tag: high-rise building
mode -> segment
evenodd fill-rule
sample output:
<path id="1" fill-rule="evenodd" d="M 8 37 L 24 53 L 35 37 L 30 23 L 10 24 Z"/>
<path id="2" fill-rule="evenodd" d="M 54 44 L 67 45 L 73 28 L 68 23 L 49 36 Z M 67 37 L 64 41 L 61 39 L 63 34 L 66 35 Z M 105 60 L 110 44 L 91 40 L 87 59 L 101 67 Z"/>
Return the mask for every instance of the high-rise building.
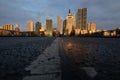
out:
<path id="1" fill-rule="evenodd" d="M 11 24 L 4 24 L 3 27 L 4 30 L 14 30 L 14 26 Z"/>
<path id="2" fill-rule="evenodd" d="M 52 35 L 52 19 L 46 19 L 46 36 L 47 36 L 51 37 Z"/>
<path id="3" fill-rule="evenodd" d="M 87 30 L 87 8 L 81 8 L 83 9 L 78 9 L 76 16 L 76 28 L 82 30 Z"/>
<path id="4" fill-rule="evenodd" d="M 63 32 L 64 36 L 65 34 L 66 30 L 65 32 L 66 26 L 66 18 L 63 22 Z"/>
<path id="5" fill-rule="evenodd" d="M 16 28 L 15 27 L 15 31 L 20 31 L 20 28 L 18 24 L 15 24 Z"/>
<path id="6" fill-rule="evenodd" d="M 61 35 L 63 33 L 62 22 L 62 17 L 61 16 L 57 16 L 57 30 Z"/>
<path id="7" fill-rule="evenodd" d="M 40 22 L 36 22 L 35 27 L 35 31 L 38 36 L 40 34 L 41 24 Z"/>
<path id="8" fill-rule="evenodd" d="M 15 26 L 16 26 L 14 35 L 17 36 L 21 35 L 20 34 L 20 28 L 18 24 L 15 24 Z"/>
<path id="9" fill-rule="evenodd" d="M 71 14 L 71 12 L 69 8 L 69 13 L 67 17 L 66 18 L 66 22 L 65 35 L 70 35 L 72 31 L 72 29 L 75 29 L 75 15 Z"/>
<path id="10" fill-rule="evenodd" d="M 31 20 L 29 20 L 27 24 L 27 31 L 33 32 L 34 30 L 34 22 Z"/>
<path id="11" fill-rule="evenodd" d="M 94 33 L 96 30 L 96 23 L 94 22 L 90 22 L 86 25 L 88 26 L 88 31 L 90 31 L 90 33 Z"/>

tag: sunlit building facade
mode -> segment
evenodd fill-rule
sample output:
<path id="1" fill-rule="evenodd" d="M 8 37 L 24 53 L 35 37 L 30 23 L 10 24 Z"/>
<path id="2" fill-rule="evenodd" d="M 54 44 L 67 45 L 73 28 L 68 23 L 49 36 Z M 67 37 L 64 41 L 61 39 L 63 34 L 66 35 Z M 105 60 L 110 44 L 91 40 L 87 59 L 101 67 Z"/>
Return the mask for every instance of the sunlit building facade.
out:
<path id="1" fill-rule="evenodd" d="M 17 24 L 15 24 L 16 28 L 15 26 L 15 31 L 20 31 L 20 26 Z"/>
<path id="2" fill-rule="evenodd" d="M 110 30 L 112 31 L 106 30 L 103 31 L 103 36 L 108 37 L 112 37 L 117 35 L 115 30 Z"/>
<path id="3" fill-rule="evenodd" d="M 73 28 L 74 30 L 75 28 L 75 15 L 72 15 L 70 10 L 69 8 L 69 13 L 67 17 L 66 18 L 66 22 L 65 31 L 65 35 L 70 35 Z"/>
<path id="4" fill-rule="evenodd" d="M 27 24 L 27 31 L 32 32 L 34 31 L 34 22 L 31 20 L 29 20 Z"/>
<path id="5" fill-rule="evenodd" d="M 46 19 L 46 36 L 52 37 L 52 19 Z"/>
<path id="6" fill-rule="evenodd" d="M 62 22 L 62 17 L 61 16 L 57 16 L 57 30 L 61 35 L 63 33 Z"/>
<path id="7" fill-rule="evenodd" d="M 78 9 L 76 16 L 76 28 L 82 30 L 87 30 L 87 8 L 80 8 L 82 9 Z"/>
<path id="8" fill-rule="evenodd" d="M 14 26 L 11 24 L 4 24 L 3 27 L 4 30 L 14 30 Z"/>
<path id="9" fill-rule="evenodd" d="M 82 35 L 88 34 L 89 33 L 88 30 L 81 30 L 80 33 Z"/>
<path id="10" fill-rule="evenodd" d="M 96 31 L 96 23 L 94 22 L 89 22 L 87 25 L 87 26 L 89 33 L 95 33 Z"/>
<path id="11" fill-rule="evenodd" d="M 45 36 L 45 26 L 41 26 L 40 31 L 40 36 Z"/>
<path id="12" fill-rule="evenodd" d="M 15 24 L 16 28 L 15 26 L 15 31 L 14 35 L 17 36 L 21 35 L 20 34 L 20 26 L 17 24 Z"/>
<path id="13" fill-rule="evenodd" d="M 75 34 L 76 36 L 80 35 L 80 29 L 75 29 Z"/>
<path id="14" fill-rule="evenodd" d="M 45 26 L 41 26 L 40 32 L 41 31 L 45 31 Z"/>

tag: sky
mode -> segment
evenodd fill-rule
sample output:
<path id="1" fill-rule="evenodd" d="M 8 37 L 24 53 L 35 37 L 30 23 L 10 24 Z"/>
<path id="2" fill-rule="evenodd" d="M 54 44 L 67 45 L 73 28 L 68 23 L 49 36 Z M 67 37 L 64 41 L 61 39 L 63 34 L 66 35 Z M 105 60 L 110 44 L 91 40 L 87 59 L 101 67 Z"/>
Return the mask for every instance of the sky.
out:
<path id="1" fill-rule="evenodd" d="M 28 20 L 32 20 L 33 22 L 37 22 L 37 21 L 41 22 L 45 27 L 46 19 L 46 18 L 50 18 L 53 19 L 53 26 L 56 27 L 56 24 L 57 16 L 62 16 L 63 21 L 64 20 L 68 14 L 68 10 L 71 9 L 71 13 L 73 14 L 77 14 L 76 13 L 79 8 L 86 8 L 88 9 L 87 20 L 89 22 L 96 22 L 97 26 L 97 30 L 98 29 L 104 30 L 102 29 L 108 30 L 115 29 L 120 26 L 120 6 L 120 0 L 0 0 L 0 26 L 2 26 L 4 24 L 19 24 L 22 31 L 25 31 L 27 27 L 27 22 Z"/>

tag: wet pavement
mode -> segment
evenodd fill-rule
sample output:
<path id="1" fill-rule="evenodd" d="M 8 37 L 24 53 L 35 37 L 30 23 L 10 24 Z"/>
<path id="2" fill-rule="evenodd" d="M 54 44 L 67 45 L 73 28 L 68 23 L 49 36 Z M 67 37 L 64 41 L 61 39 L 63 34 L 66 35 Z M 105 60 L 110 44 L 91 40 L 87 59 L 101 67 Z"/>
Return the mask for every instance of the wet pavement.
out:
<path id="1" fill-rule="evenodd" d="M 120 39 L 116 38 L 76 38 L 72 37 L 74 38 L 60 38 L 59 43 L 60 46 L 59 53 L 61 57 L 62 77 L 62 80 L 120 80 L 120 46 Z"/>
<path id="2" fill-rule="evenodd" d="M 29 70 L 24 69 L 29 66 L 32 62 L 38 58 L 38 56 L 44 54 L 43 52 L 44 52 L 47 47 L 51 46 L 52 42 L 56 39 L 54 38 L 50 38 L 42 37 L 44 38 L 36 37 L 0 37 L 0 80 L 22 80 L 25 76 L 30 75 L 31 75 L 31 71 Z"/>
<path id="3" fill-rule="evenodd" d="M 55 38 L 51 38 L 41 37 L 43 38 L 37 37 L 0 37 L 0 80 L 120 80 L 120 76 L 119 78 L 120 72 L 120 39 L 118 38 L 93 38 L 69 37 Z"/>
<path id="4" fill-rule="evenodd" d="M 60 58 L 58 50 L 58 39 L 55 39 L 53 43 L 52 42 L 51 46 L 47 47 L 43 53 L 44 54 L 39 55 L 36 60 L 32 62 L 29 66 L 24 69 L 29 70 L 30 70 L 30 75 L 26 76 L 23 80 L 61 80 L 61 69 L 60 62 Z"/>

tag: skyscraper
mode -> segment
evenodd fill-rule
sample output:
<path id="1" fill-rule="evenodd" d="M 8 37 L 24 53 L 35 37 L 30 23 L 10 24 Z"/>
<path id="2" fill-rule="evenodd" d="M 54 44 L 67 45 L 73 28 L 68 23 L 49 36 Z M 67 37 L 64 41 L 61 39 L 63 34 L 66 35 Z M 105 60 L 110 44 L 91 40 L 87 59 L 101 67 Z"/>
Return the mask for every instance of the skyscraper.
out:
<path id="1" fill-rule="evenodd" d="M 20 34 L 20 29 L 18 24 L 15 24 L 16 28 L 15 29 L 15 36 L 19 36 Z"/>
<path id="2" fill-rule="evenodd" d="M 76 16 L 76 28 L 82 30 L 87 30 L 87 8 L 81 8 L 83 9 L 78 9 Z"/>
<path id="3" fill-rule="evenodd" d="M 40 22 L 36 22 L 35 27 L 35 31 L 36 35 L 39 35 L 40 34 L 41 24 Z"/>
<path id="4" fill-rule="evenodd" d="M 15 27 L 15 31 L 20 31 L 19 25 L 17 24 L 15 24 L 16 28 Z"/>
<path id="5" fill-rule="evenodd" d="M 33 32 L 34 30 L 34 24 L 32 20 L 29 20 L 27 24 L 27 31 Z"/>
<path id="6" fill-rule="evenodd" d="M 46 36 L 47 36 L 51 37 L 52 35 L 52 19 L 46 19 Z"/>
<path id="7" fill-rule="evenodd" d="M 57 16 L 57 31 L 60 32 L 61 35 L 63 33 L 62 26 L 62 17 L 61 16 Z"/>
<path id="8" fill-rule="evenodd" d="M 69 13 L 67 17 L 66 18 L 66 22 L 65 35 L 70 35 L 73 28 L 74 30 L 75 28 L 75 15 L 72 15 L 70 10 L 69 8 Z"/>
<path id="9" fill-rule="evenodd" d="M 66 18 L 63 22 L 63 34 L 66 35 Z"/>

